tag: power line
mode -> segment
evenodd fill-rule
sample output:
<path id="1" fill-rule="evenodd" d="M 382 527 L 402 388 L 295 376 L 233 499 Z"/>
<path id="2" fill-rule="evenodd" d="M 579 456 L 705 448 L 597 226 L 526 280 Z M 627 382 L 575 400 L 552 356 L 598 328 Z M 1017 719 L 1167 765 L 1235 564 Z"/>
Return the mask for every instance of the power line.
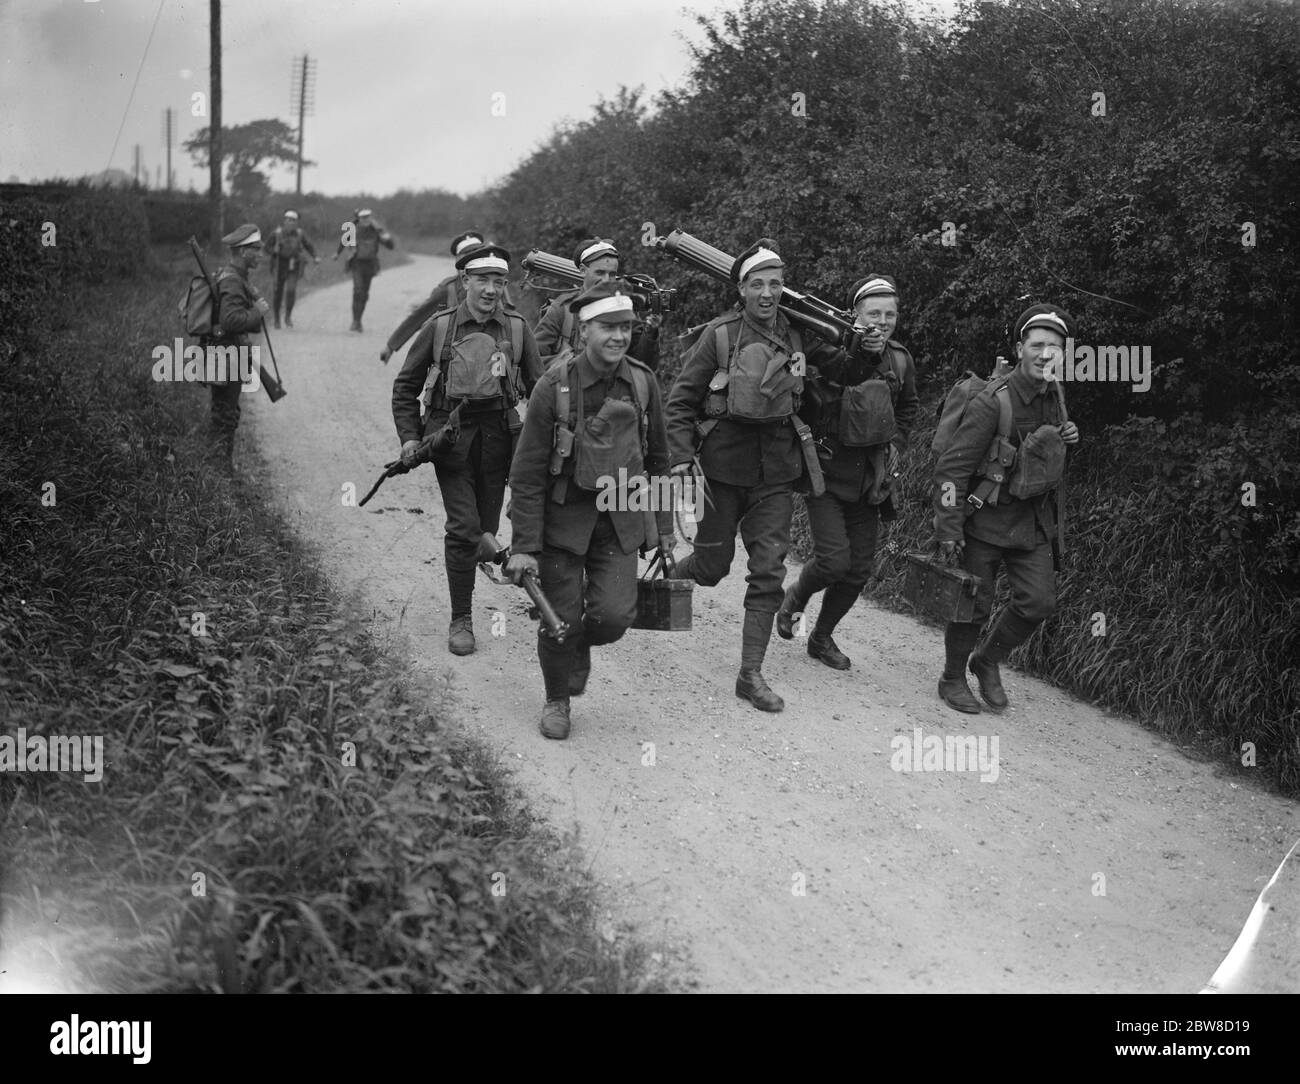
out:
<path id="1" fill-rule="evenodd" d="M 159 4 L 132 87 L 114 143 L 105 170 L 105 174 L 111 166 L 137 88 L 140 80 L 140 76 L 145 62 L 166 0 L 159 0 Z"/>

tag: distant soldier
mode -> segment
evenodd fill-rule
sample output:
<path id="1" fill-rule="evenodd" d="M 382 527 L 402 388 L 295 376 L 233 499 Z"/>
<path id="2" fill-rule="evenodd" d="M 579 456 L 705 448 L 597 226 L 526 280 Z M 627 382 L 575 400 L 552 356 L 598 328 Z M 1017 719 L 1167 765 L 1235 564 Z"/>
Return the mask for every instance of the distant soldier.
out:
<path id="1" fill-rule="evenodd" d="M 668 464 L 661 390 L 651 371 L 627 354 L 634 322 L 633 300 L 609 282 L 593 285 L 569 302 L 579 325 L 582 351 L 549 367 L 533 392 L 510 476 L 512 543 L 507 571 L 517 583 L 526 571 L 539 576 L 542 590 L 570 631 L 561 644 L 542 626 L 537 645 L 547 698 L 539 726 L 546 738 L 565 739 L 570 731 L 570 698 L 584 693 L 591 669 L 591 648 L 618 641 L 636 616 L 637 548 L 659 546 L 671 554 L 674 543 L 671 508 L 653 514 L 628 510 L 628 479 L 663 476 Z M 613 495 L 604 511 L 597 499 L 600 490 Z M 612 489 L 622 470 L 623 486 Z"/>
<path id="2" fill-rule="evenodd" d="M 346 263 L 353 277 L 352 322 L 350 331 L 362 332 L 361 318 L 368 300 L 371 280 L 379 273 L 379 245 L 393 250 L 395 242 L 389 232 L 373 221 L 372 212 L 368 209 L 360 209 L 351 223 L 345 223 L 342 228 L 340 242 L 332 259 L 337 259 L 340 253 L 347 249 L 353 250 Z M 351 233 L 352 244 L 346 244 Z"/>
<path id="3" fill-rule="evenodd" d="M 426 301 L 415 307 L 390 336 L 380 355 L 381 360 L 386 364 L 392 354 L 401 348 L 435 312 L 457 305 L 464 300 L 464 293 L 460 286 L 460 275 L 454 273 L 438 283 Z M 453 259 L 469 249 L 486 243 L 484 237 L 477 231 L 468 231 L 451 240 L 450 251 Z"/>
<path id="4" fill-rule="evenodd" d="M 244 224 L 223 237 L 221 242 L 230 248 L 230 259 L 216 272 L 214 284 L 217 295 L 217 319 L 222 335 L 203 339 L 202 346 L 217 345 L 224 347 L 246 347 L 250 345 L 250 335 L 263 327 L 265 314 L 270 311 L 270 305 L 250 282 L 250 274 L 261 263 L 262 237 L 256 224 Z M 240 400 L 242 384 L 238 373 L 228 373 L 225 382 L 210 383 L 211 401 L 210 431 L 212 452 L 227 466 L 233 465 L 234 439 L 241 415 Z"/>
<path id="5" fill-rule="evenodd" d="M 707 487 L 693 552 L 677 565 L 677 574 L 704 586 L 715 586 L 730 570 L 738 527 L 749 556 L 740 668 L 734 692 L 761 710 L 779 713 L 785 703 L 767 684 L 761 671 L 775 616 L 782 602 L 795 485 L 804 474 L 818 469 L 811 442 L 803 443 L 799 431 L 807 429 L 797 416 L 801 403 L 805 343 L 800 331 L 777 308 L 784 284 L 784 262 L 766 238 L 736 258 L 732 271 L 743 307 L 719 317 L 705 327 L 670 391 L 665 409 L 673 475 L 691 476 L 697 449 Z M 819 358 L 832 349 L 818 341 Z"/>
<path id="6" fill-rule="evenodd" d="M 271 260 L 274 279 L 273 311 L 275 329 L 280 327 L 280 316 L 282 301 L 284 305 L 285 324 L 292 329 L 292 311 L 295 303 L 297 284 L 305 268 L 302 252 L 306 252 L 317 265 L 320 261 L 311 242 L 299 225 L 299 214 L 291 209 L 285 212 L 282 224 L 275 228 L 266 247 Z"/>
<path id="7" fill-rule="evenodd" d="M 599 284 L 613 282 L 618 279 L 620 268 L 620 254 L 610 239 L 588 238 L 577 245 L 572 260 L 583 273 L 583 284 L 580 289 L 560 294 L 549 301 L 534 330 L 539 349 L 547 365 L 565 350 L 580 352 L 578 321 L 571 310 L 571 303 L 578 295 Z M 658 364 L 658 338 L 661 316 L 652 313 L 643 320 L 635 318 L 629 355 L 655 371 Z"/>
<path id="8" fill-rule="evenodd" d="M 939 686 L 939 696 L 954 709 L 971 714 L 981 711 L 965 679 L 968 660 L 985 702 L 998 711 L 1008 705 L 998 665 L 1056 609 L 1053 546 L 1063 523 L 1056 493 L 1064 475 L 1065 445 L 1079 441 L 1078 426 L 1062 419 L 1058 398 L 1044 376 L 1049 364 L 1055 364 L 1057 379 L 1071 320 L 1061 308 L 1040 303 L 1024 310 L 1014 326 L 1018 364 L 1009 376 L 993 380 L 970 401 L 951 441 L 935 465 L 935 536 L 940 552 L 950 559 L 959 555 L 962 567 L 982 580 L 971 623 L 949 623 L 945 631 L 946 664 Z M 1005 567 L 1012 598 L 976 649 L 979 634 L 992 609 L 995 580 L 1000 565 Z M 1004 464 L 1013 459 L 1002 442 L 1014 449 L 1014 462 L 1003 484 L 976 481 L 990 454 L 996 451 Z"/>
<path id="9" fill-rule="evenodd" d="M 804 611 L 813 594 L 825 589 L 820 611 L 807 643 L 808 654 L 835 669 L 848 670 L 852 663 L 833 641 L 832 632 L 858 598 L 873 569 L 879 522 L 896 517 L 891 483 L 899 453 L 906 448 L 919 405 L 914 365 L 910 353 L 891 337 L 898 318 L 897 284 L 890 276 L 873 273 L 855 283 L 848 299 L 857 326 L 869 332 L 857 354 L 842 351 L 819 366 L 819 383 L 826 393 L 821 409 L 805 411 L 820 445 L 830 454 L 821 462 L 827 491 L 822 496 L 805 496 L 814 547 L 814 558 L 805 564 L 796 582 L 787 589 L 776 620 L 778 635 L 791 639 L 795 616 Z"/>
<path id="10" fill-rule="evenodd" d="M 497 245 L 483 245 L 463 251 L 456 261 L 466 299 L 429 319 L 416 337 L 393 384 L 392 410 L 405 461 L 409 462 L 423 439 L 442 430 L 451 445 L 433 459 L 446 517 L 444 558 L 451 605 L 448 649 L 455 655 L 470 655 L 476 648 L 472 625 L 472 600 L 481 534 L 497 532 L 514 443 L 522 426 L 519 407 L 544 371 L 533 337 L 522 316 L 503 307 L 511 254 Z M 421 423 L 419 403 L 427 411 Z"/>

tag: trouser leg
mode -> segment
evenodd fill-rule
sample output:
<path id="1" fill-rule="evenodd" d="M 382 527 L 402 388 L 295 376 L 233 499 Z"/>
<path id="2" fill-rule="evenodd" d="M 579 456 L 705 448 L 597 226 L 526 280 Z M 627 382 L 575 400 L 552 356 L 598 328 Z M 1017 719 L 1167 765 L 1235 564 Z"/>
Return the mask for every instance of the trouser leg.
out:
<path id="1" fill-rule="evenodd" d="M 241 412 L 240 399 L 242 384 L 237 382 L 210 384 L 211 402 L 211 411 L 209 423 L 209 448 L 228 462 L 233 460 L 234 436 L 239 423 Z"/>
<path id="2" fill-rule="evenodd" d="M 844 522 L 848 551 L 848 564 L 842 575 L 826 589 L 813 635 L 826 636 L 831 634 L 859 597 L 871 574 L 878 535 L 879 506 L 870 504 L 863 500 L 844 507 Z"/>
<path id="3" fill-rule="evenodd" d="M 286 321 L 290 321 L 296 300 L 296 290 L 300 274 L 295 270 L 287 275 L 285 283 L 285 291 L 284 300 Z"/>
<path id="4" fill-rule="evenodd" d="M 747 491 L 748 500 L 739 525 L 740 534 L 748 553 L 747 587 L 744 604 L 746 609 L 775 614 L 782 602 L 785 573 L 785 559 L 788 553 L 791 520 L 793 511 L 792 487 L 788 484 L 759 487 Z"/>

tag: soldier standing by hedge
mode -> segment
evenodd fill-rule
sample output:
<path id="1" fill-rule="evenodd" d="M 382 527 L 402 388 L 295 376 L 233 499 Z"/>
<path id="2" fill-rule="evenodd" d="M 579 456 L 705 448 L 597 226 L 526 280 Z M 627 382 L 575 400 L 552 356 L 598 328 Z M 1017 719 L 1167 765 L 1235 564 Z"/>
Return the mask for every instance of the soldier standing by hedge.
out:
<path id="1" fill-rule="evenodd" d="M 296 287 L 304 269 L 302 253 L 304 249 L 316 264 L 320 261 L 311 242 L 299 225 L 299 214 L 291 209 L 285 212 L 282 224 L 275 228 L 267 245 L 267 251 L 271 259 L 274 278 L 273 311 L 275 328 L 280 328 L 280 316 L 282 301 L 284 305 L 285 324 L 292 329 L 292 312 L 296 298 Z"/>
<path id="2" fill-rule="evenodd" d="M 1054 611 L 1056 599 L 1053 546 L 1063 524 L 1057 496 L 1065 465 L 1065 445 L 1079 442 L 1078 428 L 1072 421 L 1062 421 L 1058 400 L 1044 376 L 1049 363 L 1059 365 L 1072 321 L 1058 306 L 1039 304 L 1026 308 L 1014 325 L 1018 364 L 1006 379 L 993 381 L 970 400 L 949 446 L 941 454 L 935 468 L 935 537 L 941 554 L 950 559 L 959 555 L 962 567 L 982 580 L 971 623 L 949 623 L 945 633 L 946 665 L 939 684 L 939 696 L 958 712 L 977 713 L 981 710 L 965 679 L 968 661 L 986 703 L 999 711 L 1008 705 L 998 665 Z M 996 451 L 1011 469 L 1005 482 L 969 503 L 967 497 L 986 458 Z M 980 629 L 990 615 L 999 564 L 1005 567 L 1012 598 L 976 649 Z M 1014 457 L 1002 445 L 1000 427 L 1005 425 Z M 1005 409 L 1010 412 L 1009 424 L 999 421 Z"/>
<path id="3" fill-rule="evenodd" d="M 692 553 L 677 565 L 677 575 L 708 587 L 716 584 L 730 571 L 738 526 L 749 557 L 740 669 L 734 692 L 763 711 L 781 712 L 785 703 L 767 684 L 761 672 L 775 614 L 781 605 L 795 489 L 806 463 L 796 425 L 803 380 L 798 374 L 804 346 L 801 334 L 778 310 L 785 266 L 772 241 L 763 239 L 736 258 L 732 272 L 743 306 L 708 323 L 686 359 L 666 401 L 667 429 L 673 476 L 691 476 L 697 449 L 708 490 Z"/>
<path id="4" fill-rule="evenodd" d="M 796 582 L 787 589 L 775 622 L 779 636 L 791 639 L 795 615 L 803 611 L 814 593 L 825 589 L 821 609 L 807 644 L 808 654 L 835 669 L 849 670 L 851 662 L 833 641 L 832 631 L 858 598 L 873 569 L 879 522 L 893 519 L 897 514 L 890 485 L 899 453 L 906 448 L 919 405 L 912 355 L 891 336 L 898 319 L 897 285 L 891 276 L 873 273 L 853 284 L 848 302 L 858 326 L 869 330 L 860 352 L 851 355 L 843 351 L 818 367 L 828 400 L 820 410 L 810 410 L 814 433 L 830 454 L 822 463 L 827 492 L 820 496 L 807 495 L 806 500 L 815 553 L 812 560 L 805 564 Z"/>
<path id="5" fill-rule="evenodd" d="M 573 261 L 583 273 L 584 279 L 581 289 L 560 294 L 551 299 L 541 315 L 534 331 L 538 346 L 547 365 L 566 348 L 574 352 L 581 352 L 578 324 L 570 305 L 579 295 L 600 284 L 617 281 L 620 269 L 620 254 L 611 239 L 588 238 L 579 243 L 573 254 Z M 658 337 L 661 318 L 653 313 L 644 320 L 635 319 L 628 355 L 655 370 L 658 364 Z"/>
<path id="6" fill-rule="evenodd" d="M 539 629 L 538 652 L 547 696 L 539 728 L 547 738 L 564 739 L 570 730 L 570 697 L 583 694 L 591 670 L 591 647 L 617 642 L 636 617 L 637 547 L 658 545 L 671 554 L 674 543 L 671 508 L 657 511 L 653 532 L 644 511 L 627 510 L 625 487 L 604 511 L 596 497 L 626 470 L 626 478 L 662 476 L 668 464 L 661 390 L 651 371 L 627 354 L 634 322 L 633 300 L 610 283 L 599 283 L 569 302 L 582 330 L 583 352 L 548 369 L 532 395 L 511 474 L 512 555 L 506 569 L 518 583 L 525 570 L 539 575 L 541 588 L 571 632 L 558 644 L 545 627 Z M 568 443 L 567 454 L 560 454 L 560 439 Z"/>
<path id="7" fill-rule="evenodd" d="M 394 241 L 390 233 L 373 221 L 370 209 L 360 209 L 352 222 L 343 224 L 340 242 L 332 259 L 336 259 L 346 247 L 353 251 L 345 263 L 353 277 L 352 317 L 351 331 L 362 332 L 361 318 L 368 300 L 371 280 L 379 273 L 378 249 L 381 244 L 390 250 L 394 248 Z M 353 234 L 351 245 L 345 243 L 349 237 L 349 231 Z"/>
<path id="8" fill-rule="evenodd" d="M 441 430 L 457 435 L 450 447 L 433 458 L 446 516 L 444 555 L 451 607 L 448 647 L 453 654 L 466 655 L 476 650 L 472 624 L 472 601 L 479 543 L 484 532 L 496 534 L 515 440 L 523 424 L 516 406 L 530 393 L 544 370 L 533 337 L 521 315 L 503 307 L 511 254 L 500 246 L 486 245 L 464 250 L 456 262 L 466 300 L 431 317 L 418 334 L 393 385 L 392 410 L 404 457 L 408 464 L 423 439 Z M 427 406 L 424 421 L 420 420 L 419 402 Z"/>
<path id="9" fill-rule="evenodd" d="M 263 327 L 264 317 L 270 310 L 270 305 L 252 285 L 248 277 L 260 262 L 263 244 L 257 225 L 244 224 L 220 239 L 230 250 L 230 259 L 215 275 L 217 322 L 221 330 L 220 337 L 205 337 L 201 342 L 206 351 L 209 344 L 224 347 L 248 347 L 250 335 Z M 211 400 L 210 430 L 212 451 L 227 466 L 232 466 L 234 439 L 241 415 L 240 400 L 242 385 L 239 373 L 228 373 L 224 382 L 210 384 Z"/>

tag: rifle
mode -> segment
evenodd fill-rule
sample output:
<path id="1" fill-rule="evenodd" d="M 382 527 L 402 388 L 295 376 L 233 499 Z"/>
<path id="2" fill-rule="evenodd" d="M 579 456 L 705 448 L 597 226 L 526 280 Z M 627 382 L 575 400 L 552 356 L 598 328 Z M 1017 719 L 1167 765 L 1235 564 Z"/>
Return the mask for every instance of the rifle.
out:
<path id="1" fill-rule="evenodd" d="M 275 370 L 274 378 L 259 361 L 259 375 L 262 385 L 273 403 L 284 397 L 287 393 L 281 382 L 277 364 L 264 319 L 262 328 Z M 196 238 L 192 235 L 188 240 L 188 244 L 211 294 L 214 314 L 218 317 L 214 322 L 219 328 L 219 295 L 208 271 Z"/>
<path id="2" fill-rule="evenodd" d="M 1065 481 L 1063 473 L 1055 494 L 1056 512 L 1056 532 L 1051 542 L 1054 571 L 1058 573 L 1062 571 L 1065 539 Z M 1062 426 L 1069 421 L 1067 412 L 1060 373 L 1053 367 L 1050 381 L 1054 386 L 1060 410 Z"/>
<path id="3" fill-rule="evenodd" d="M 556 641 L 562 643 L 568 632 L 568 624 L 561 620 L 551 604 L 542 591 L 534 575 L 530 572 L 524 572 L 520 584 L 528 594 L 542 621 Z M 483 572 L 495 583 L 506 583 L 491 572 L 489 564 L 504 565 L 510 558 L 510 547 L 502 547 L 492 533 L 486 531 L 481 537 L 476 558 Z"/>
<path id="4" fill-rule="evenodd" d="M 815 296 L 784 286 L 778 306 L 788 319 L 833 345 L 852 351 L 858 350 L 865 333 L 854 326 L 852 313 L 838 308 Z M 731 271 L 735 261 L 733 257 L 679 229 L 674 229 L 669 235 L 655 237 L 655 246 L 682 262 L 732 286 Z"/>
<path id="5" fill-rule="evenodd" d="M 408 466 L 401 457 L 386 464 L 384 470 L 364 498 L 359 502 L 359 506 L 363 506 L 368 502 L 387 479 L 407 473 L 419 466 L 432 460 L 434 456 L 453 447 L 459 438 L 460 407 L 458 406 L 449 416 L 446 424 L 421 442 Z"/>

